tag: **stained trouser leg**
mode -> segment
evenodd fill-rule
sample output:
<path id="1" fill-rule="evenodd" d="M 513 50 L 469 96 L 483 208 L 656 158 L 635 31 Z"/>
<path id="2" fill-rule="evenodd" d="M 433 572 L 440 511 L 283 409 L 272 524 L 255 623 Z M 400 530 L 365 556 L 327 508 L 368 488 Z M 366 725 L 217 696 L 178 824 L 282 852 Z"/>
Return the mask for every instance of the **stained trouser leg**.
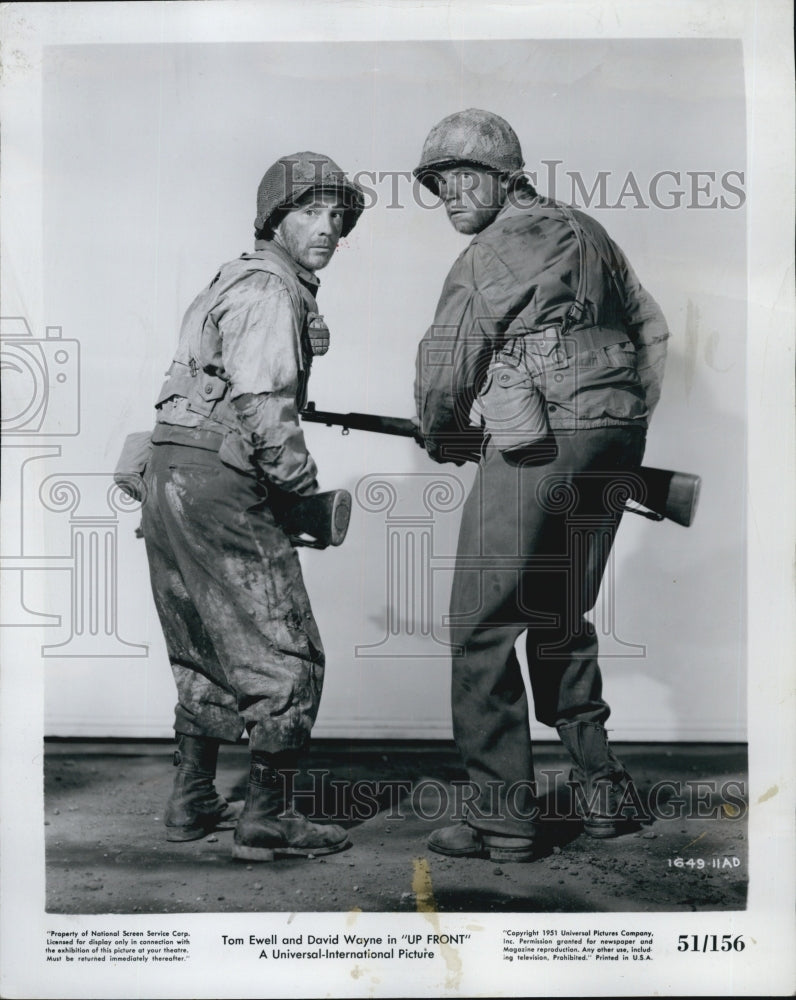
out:
<path id="1" fill-rule="evenodd" d="M 143 508 L 143 528 L 153 594 L 177 690 L 174 727 L 177 734 L 197 738 L 235 742 L 243 732 L 244 723 L 238 712 L 236 696 L 220 663 L 210 635 L 189 590 L 190 581 L 181 571 L 179 553 L 175 548 L 172 534 L 167 527 L 168 506 L 164 498 L 165 482 L 169 475 L 167 465 L 162 461 L 166 456 L 166 446 L 156 446 L 147 474 L 147 498 Z"/>
<path id="2" fill-rule="evenodd" d="M 148 493 L 143 513 L 143 524 L 153 592 L 178 693 L 174 722 L 178 747 L 174 756 L 175 772 L 172 790 L 163 813 L 167 840 L 181 842 L 199 839 L 222 825 L 234 823 L 243 803 L 228 803 L 215 789 L 215 777 L 220 741 L 235 742 L 243 730 L 243 719 L 238 715 L 236 695 L 229 686 L 211 640 L 189 593 L 167 530 L 157 488 L 163 477 L 156 460 L 147 474 Z"/>
<path id="3" fill-rule="evenodd" d="M 212 451 L 161 444 L 154 449 L 153 487 L 156 491 L 157 506 L 182 582 L 215 654 L 215 663 L 202 661 L 199 674 L 235 692 L 237 712 L 249 732 L 250 748 L 272 753 L 305 747 L 318 709 L 324 669 L 324 653 L 306 593 L 297 554 L 276 521 L 265 492 L 255 479 L 225 466 Z M 201 714 L 201 704 L 190 708 Z"/>

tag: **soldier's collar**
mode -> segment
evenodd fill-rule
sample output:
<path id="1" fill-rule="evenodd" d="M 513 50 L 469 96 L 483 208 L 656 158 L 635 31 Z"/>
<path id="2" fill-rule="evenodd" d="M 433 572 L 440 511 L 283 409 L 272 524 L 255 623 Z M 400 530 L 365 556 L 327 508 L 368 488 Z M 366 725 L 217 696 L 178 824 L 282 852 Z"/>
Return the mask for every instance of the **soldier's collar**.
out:
<path id="1" fill-rule="evenodd" d="M 491 223 L 473 237 L 470 245 L 479 241 L 480 237 L 487 235 L 497 226 L 508 220 L 553 203 L 534 192 L 534 195 L 516 195 L 507 199 Z"/>
<path id="2" fill-rule="evenodd" d="M 286 267 L 295 272 L 298 278 L 304 283 L 314 288 L 318 288 L 320 284 L 320 279 L 318 279 L 315 273 L 305 268 L 293 258 L 281 247 L 272 240 L 266 240 L 256 239 L 254 246 L 256 251 L 265 250 L 277 257 Z"/>
<path id="3" fill-rule="evenodd" d="M 501 221 L 506 218 L 518 213 L 524 213 L 532 209 L 537 208 L 543 205 L 545 199 L 536 192 L 532 194 L 522 192 L 518 192 L 509 196 L 494 221 Z"/>

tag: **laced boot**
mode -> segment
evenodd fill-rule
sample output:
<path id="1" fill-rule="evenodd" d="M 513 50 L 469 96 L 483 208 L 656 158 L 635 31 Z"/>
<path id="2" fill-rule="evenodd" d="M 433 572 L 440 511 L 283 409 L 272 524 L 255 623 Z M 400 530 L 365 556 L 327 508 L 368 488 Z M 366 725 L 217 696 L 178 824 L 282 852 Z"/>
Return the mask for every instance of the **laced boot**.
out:
<path id="1" fill-rule="evenodd" d="M 170 841 L 188 841 L 201 838 L 223 824 L 231 825 L 239 814 L 243 805 L 239 803 L 231 804 L 216 792 L 214 782 L 220 740 L 177 734 L 178 748 L 174 754 L 174 764 L 178 769 L 175 776 L 173 788 L 165 810 L 166 839 Z"/>
<path id="2" fill-rule="evenodd" d="M 628 806 L 627 795 L 629 788 L 633 793 L 631 776 L 610 748 L 604 724 L 596 722 L 573 722 L 560 725 L 558 731 L 564 745 L 575 764 L 570 774 L 569 780 L 575 794 L 577 812 L 583 821 L 585 833 L 596 838 L 612 838 L 637 827 L 638 823 L 624 813 Z"/>
<path id="3" fill-rule="evenodd" d="M 312 823 L 296 811 L 293 804 L 290 779 L 295 772 L 296 754 L 289 753 L 271 754 L 254 750 L 251 756 L 250 773 L 246 801 L 235 830 L 232 853 L 233 858 L 249 861 L 272 861 L 278 856 L 308 857 L 335 853 L 351 846 L 345 830 L 335 825 L 323 825 Z"/>

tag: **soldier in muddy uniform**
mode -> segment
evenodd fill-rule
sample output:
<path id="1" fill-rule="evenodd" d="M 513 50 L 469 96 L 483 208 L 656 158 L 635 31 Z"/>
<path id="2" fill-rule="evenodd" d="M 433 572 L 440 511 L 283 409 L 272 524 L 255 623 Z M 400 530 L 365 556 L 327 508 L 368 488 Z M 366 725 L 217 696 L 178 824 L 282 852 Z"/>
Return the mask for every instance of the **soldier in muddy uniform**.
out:
<path id="1" fill-rule="evenodd" d="M 312 356 L 328 349 L 328 330 L 316 309 L 317 271 L 328 264 L 340 238 L 352 230 L 365 206 L 361 192 L 326 155 L 300 152 L 277 161 L 265 174 L 258 190 L 254 251 L 223 265 L 184 315 L 177 352 L 156 403 L 157 419 L 147 471 L 143 523 L 153 591 L 177 688 L 175 782 L 164 817 L 169 841 L 192 840 L 237 819 L 232 856 L 247 860 L 271 860 L 276 856 L 332 853 L 348 846 L 346 832 L 337 826 L 312 824 L 292 808 L 289 780 L 306 745 L 318 710 L 324 672 L 324 651 L 306 592 L 297 554 L 279 516 L 293 499 L 318 492 L 316 464 L 307 449 L 297 413 L 305 403 Z M 252 761 L 243 813 L 216 793 L 214 782 L 219 744 L 236 740 L 247 730 Z"/>
<path id="2" fill-rule="evenodd" d="M 659 307 L 639 283 L 622 252 L 593 218 L 537 194 L 523 173 L 523 155 L 516 134 L 504 118 L 472 108 L 445 118 L 428 135 L 415 176 L 442 199 L 453 228 L 473 238 L 448 273 L 433 323 L 420 345 L 416 389 L 419 426 L 428 453 L 439 462 L 453 459 L 474 418 L 485 430 L 477 476 L 463 511 L 451 600 L 452 643 L 461 652 L 453 659 L 452 706 L 454 735 L 476 792 L 465 821 L 433 832 L 428 847 L 444 855 L 524 861 L 535 857 L 533 764 L 526 695 L 514 644 L 524 632 L 536 718 L 557 730 L 573 764 L 572 779 L 587 834 L 608 838 L 625 830 L 621 808 L 630 777 L 607 743 L 605 724 L 610 708 L 603 699 L 595 629 L 584 615 L 594 604 L 622 510 L 614 485 L 641 465 L 648 421 L 660 393 L 668 331 Z"/>

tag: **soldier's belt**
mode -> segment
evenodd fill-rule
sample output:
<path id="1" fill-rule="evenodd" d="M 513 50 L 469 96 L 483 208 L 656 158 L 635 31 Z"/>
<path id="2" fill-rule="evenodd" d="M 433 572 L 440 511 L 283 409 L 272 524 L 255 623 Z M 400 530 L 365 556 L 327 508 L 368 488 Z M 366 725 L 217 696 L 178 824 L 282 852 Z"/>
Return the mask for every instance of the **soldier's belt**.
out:
<path id="1" fill-rule="evenodd" d="M 595 326 L 572 330 L 562 335 L 558 327 L 547 328 L 540 333 L 528 334 L 517 338 L 529 354 L 548 354 L 557 349 L 565 351 L 567 357 L 572 357 L 578 354 L 627 342 L 631 340 L 628 330 L 615 328 Z"/>

